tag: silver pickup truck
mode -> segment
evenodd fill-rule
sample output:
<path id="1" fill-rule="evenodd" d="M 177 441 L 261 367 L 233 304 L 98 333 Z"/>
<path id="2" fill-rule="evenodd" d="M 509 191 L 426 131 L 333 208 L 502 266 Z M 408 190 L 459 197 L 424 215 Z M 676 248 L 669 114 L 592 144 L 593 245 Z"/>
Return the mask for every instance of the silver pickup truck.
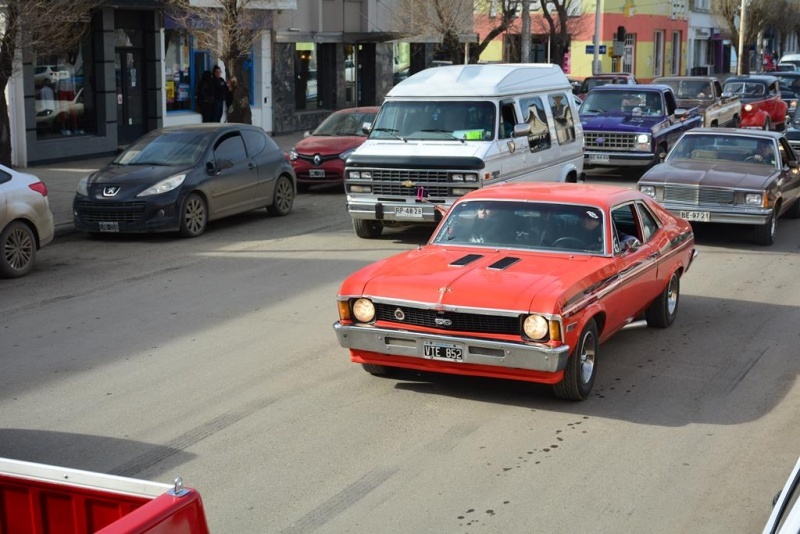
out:
<path id="1" fill-rule="evenodd" d="M 738 96 L 723 94 L 721 82 L 715 77 L 701 76 L 683 76 L 681 77 L 667 77 L 657 78 L 652 81 L 653 84 L 662 84 L 670 86 L 675 94 L 680 107 L 689 109 L 697 107 L 697 112 L 703 116 L 703 127 L 738 127 L 740 123 L 742 106 Z"/>

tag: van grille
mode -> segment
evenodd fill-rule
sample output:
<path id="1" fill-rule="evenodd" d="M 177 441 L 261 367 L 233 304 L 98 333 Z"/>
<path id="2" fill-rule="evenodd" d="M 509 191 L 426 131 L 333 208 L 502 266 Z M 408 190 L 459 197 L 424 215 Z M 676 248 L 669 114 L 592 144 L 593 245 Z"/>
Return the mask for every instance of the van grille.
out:
<path id="1" fill-rule="evenodd" d="M 412 170 L 400 169 L 371 169 L 373 182 L 377 180 L 396 182 L 403 182 L 409 180 L 415 182 L 429 182 L 444 183 L 448 182 L 448 173 L 444 171 Z"/>
<path id="2" fill-rule="evenodd" d="M 591 132 L 584 131 L 584 142 L 587 150 L 633 150 L 638 133 Z"/>
<path id="3" fill-rule="evenodd" d="M 378 183 L 372 185 L 372 193 L 381 196 L 390 196 L 388 195 L 410 197 L 418 195 L 418 186 L 407 187 L 399 183 Z M 444 197 L 449 195 L 449 191 L 448 187 L 436 186 L 431 187 L 424 187 L 424 192 L 426 197 Z"/>

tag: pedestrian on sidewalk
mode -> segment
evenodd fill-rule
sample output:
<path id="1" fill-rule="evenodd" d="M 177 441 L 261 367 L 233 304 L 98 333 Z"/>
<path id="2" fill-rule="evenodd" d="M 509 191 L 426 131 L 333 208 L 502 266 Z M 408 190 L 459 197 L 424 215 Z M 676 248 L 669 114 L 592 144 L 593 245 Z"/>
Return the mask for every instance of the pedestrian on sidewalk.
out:
<path id="1" fill-rule="evenodd" d="M 220 122 L 222 118 L 223 112 L 229 104 L 231 99 L 230 89 L 227 82 L 222 76 L 221 68 L 216 64 L 213 68 L 213 104 L 211 118 L 211 122 Z"/>
<path id="2" fill-rule="evenodd" d="M 211 122 L 214 100 L 214 82 L 211 71 L 205 70 L 198 85 L 196 98 L 198 107 L 201 113 L 203 123 Z"/>

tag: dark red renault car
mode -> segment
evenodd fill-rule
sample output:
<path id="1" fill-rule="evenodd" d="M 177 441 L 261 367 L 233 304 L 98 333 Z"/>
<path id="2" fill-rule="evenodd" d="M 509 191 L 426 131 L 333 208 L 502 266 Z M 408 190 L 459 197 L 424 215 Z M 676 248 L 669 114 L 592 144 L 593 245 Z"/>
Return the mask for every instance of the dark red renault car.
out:
<path id="1" fill-rule="evenodd" d="M 367 136 L 363 129 L 364 125 L 372 123 L 380 107 L 346 108 L 336 112 L 323 121 L 317 129 L 310 133 L 287 153 L 297 178 L 297 187 L 300 192 L 314 185 L 343 183 L 344 164 L 348 156 L 366 140 Z"/>

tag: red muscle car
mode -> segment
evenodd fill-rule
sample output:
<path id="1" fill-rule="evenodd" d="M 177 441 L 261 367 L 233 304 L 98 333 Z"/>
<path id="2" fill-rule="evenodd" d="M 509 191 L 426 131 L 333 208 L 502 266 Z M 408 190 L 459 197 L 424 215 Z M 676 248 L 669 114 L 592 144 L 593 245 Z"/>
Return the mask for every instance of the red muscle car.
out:
<path id="1" fill-rule="evenodd" d="M 574 400 L 587 399 L 595 380 L 600 344 L 642 314 L 650 326 L 666 328 L 674 321 L 678 309 L 680 280 L 696 256 L 694 237 L 689 222 L 670 214 L 648 196 L 626 188 L 596 185 L 535 183 L 498 185 L 466 194 L 453 205 L 425 246 L 385 259 L 357 271 L 343 282 L 337 298 L 340 320 L 333 325 L 340 345 L 350 350 L 351 359 L 373 375 L 387 375 L 397 368 L 519 380 L 552 384 L 557 397 Z"/>
<path id="2" fill-rule="evenodd" d="M 738 96 L 742 104 L 740 127 L 783 131 L 786 125 L 788 105 L 781 98 L 778 78 L 770 75 L 747 75 L 728 78 L 725 82 L 722 94 Z"/>

